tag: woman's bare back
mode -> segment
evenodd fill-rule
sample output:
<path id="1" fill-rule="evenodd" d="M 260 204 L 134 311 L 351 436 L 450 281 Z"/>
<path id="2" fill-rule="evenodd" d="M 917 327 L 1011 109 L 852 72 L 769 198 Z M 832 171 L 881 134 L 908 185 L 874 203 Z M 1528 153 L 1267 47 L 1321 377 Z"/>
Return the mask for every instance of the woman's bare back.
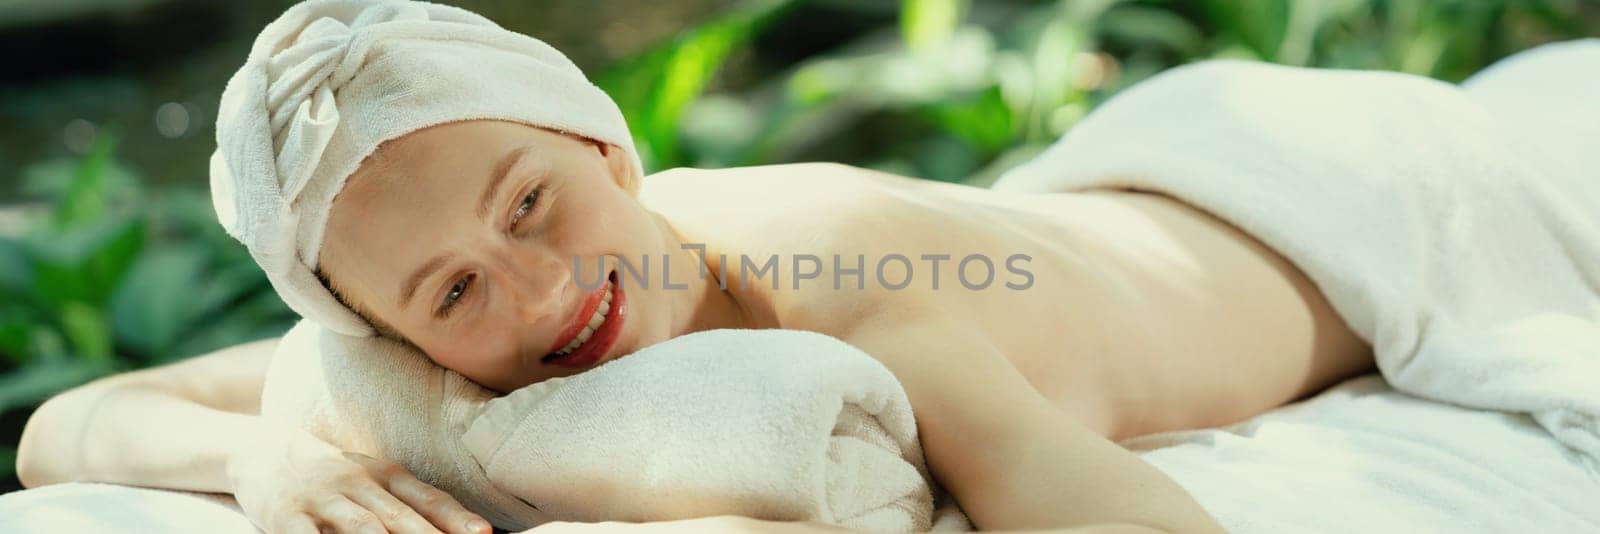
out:
<path id="1" fill-rule="evenodd" d="M 1125 191 L 1047 194 L 1018 194 L 912 179 L 834 164 L 803 164 L 710 171 L 679 170 L 647 178 L 641 201 L 667 218 L 688 243 L 705 244 L 710 273 L 726 272 L 728 286 L 742 301 L 762 303 L 779 326 L 821 331 L 848 340 L 853 327 L 905 309 L 931 310 L 977 329 L 943 335 L 985 337 L 1044 398 L 1111 438 L 1231 423 L 1293 400 L 1373 367 L 1369 347 L 1346 327 L 1313 284 L 1289 262 L 1244 233 L 1202 211 L 1162 195 Z M 777 268 L 758 278 L 752 275 L 774 256 Z"/>

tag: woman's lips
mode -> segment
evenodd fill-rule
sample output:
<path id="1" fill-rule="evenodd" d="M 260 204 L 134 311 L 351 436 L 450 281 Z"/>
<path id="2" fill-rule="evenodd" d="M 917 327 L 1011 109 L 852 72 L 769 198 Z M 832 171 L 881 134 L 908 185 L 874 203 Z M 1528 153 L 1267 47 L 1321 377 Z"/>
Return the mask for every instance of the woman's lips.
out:
<path id="1" fill-rule="evenodd" d="M 606 292 L 615 283 L 609 279 L 596 288 L 587 296 L 575 315 L 570 318 L 566 326 L 560 331 L 553 344 L 545 353 L 555 353 L 573 341 L 587 324 L 603 300 Z M 608 278 L 614 278 L 615 272 Z"/>
<path id="2" fill-rule="evenodd" d="M 623 323 L 627 316 L 627 300 L 625 292 L 616 283 L 616 271 L 609 274 L 608 281 L 589 295 L 579 313 L 557 339 L 557 343 L 541 361 L 567 368 L 588 368 L 602 361 L 616 343 Z M 599 306 L 607 290 L 612 292 L 609 311 L 605 314 L 603 322 L 586 341 L 566 355 L 556 355 L 555 351 L 565 347 L 580 333 Z"/>

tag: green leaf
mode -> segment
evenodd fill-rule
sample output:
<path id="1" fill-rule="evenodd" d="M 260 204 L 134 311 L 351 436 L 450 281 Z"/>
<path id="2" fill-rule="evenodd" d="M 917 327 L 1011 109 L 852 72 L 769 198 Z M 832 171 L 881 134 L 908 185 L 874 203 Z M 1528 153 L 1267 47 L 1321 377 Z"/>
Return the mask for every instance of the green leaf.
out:
<path id="1" fill-rule="evenodd" d="M 648 171 L 682 165 L 685 160 L 680 148 L 680 119 L 684 110 L 701 95 L 709 82 L 730 54 L 791 6 L 795 4 L 795 0 L 755 0 L 746 2 L 739 8 L 712 21 L 692 29 L 634 59 L 616 66 L 597 78 L 600 86 L 617 101 L 635 136 L 637 145 Z"/>
<path id="2" fill-rule="evenodd" d="M 70 184 L 57 206 L 55 221 L 58 229 L 71 229 L 103 218 L 106 212 L 105 199 L 106 177 L 118 139 L 114 128 L 106 127 L 98 132 L 86 155 L 75 170 Z"/>
<path id="3" fill-rule="evenodd" d="M 30 363 L 67 361 L 72 359 L 65 339 L 60 330 L 53 323 L 35 322 L 29 335 L 29 345 L 26 358 Z"/>
<path id="4" fill-rule="evenodd" d="M 110 328 L 101 309 L 79 302 L 68 302 L 61 309 L 60 323 L 64 334 L 71 346 L 74 354 L 90 360 L 107 361 L 112 358 L 112 348 Z"/>
<path id="5" fill-rule="evenodd" d="M 117 344 L 144 355 L 160 355 L 170 352 L 183 330 L 200 317 L 227 312 L 225 306 L 236 297 L 237 293 L 219 295 L 213 291 L 201 291 L 215 285 L 206 272 L 208 260 L 206 250 L 197 246 L 164 247 L 142 256 L 131 269 L 126 280 L 111 297 L 108 307 Z"/>
<path id="6" fill-rule="evenodd" d="M 901 34 L 909 49 L 920 51 L 926 49 L 949 37 L 960 23 L 965 6 L 965 0 L 903 0 L 900 21 Z"/>
<path id="7" fill-rule="evenodd" d="M 21 185 L 20 192 L 25 197 L 47 199 L 59 204 L 66 197 L 85 161 L 85 156 L 53 158 L 28 164 L 20 170 Z M 98 175 L 108 203 L 112 201 L 127 203 L 137 199 L 141 192 L 141 180 L 137 171 L 112 157 Z M 45 221 L 53 224 L 55 220 Z"/>
<path id="8" fill-rule="evenodd" d="M 1289 19 L 1289 0 L 1203 0 L 1205 11 L 1212 23 L 1251 49 L 1259 58 L 1276 58 L 1287 31 Z"/>
<path id="9" fill-rule="evenodd" d="M 70 359 L 55 361 L 38 361 L 0 375 L 0 413 L 16 408 L 39 404 L 55 394 L 120 370 L 113 362 L 100 360 Z"/>
<path id="10" fill-rule="evenodd" d="M 912 152 L 918 163 L 918 175 L 928 179 L 949 182 L 957 182 L 968 176 L 978 165 L 978 156 L 969 145 L 946 136 L 936 136 L 913 145 Z"/>
<path id="11" fill-rule="evenodd" d="M 1028 113 L 1028 135 L 1030 139 L 1054 139 L 1056 135 L 1048 131 L 1048 114 L 1077 97 L 1081 91 L 1072 84 L 1072 66 L 1079 57 L 1077 53 L 1089 47 L 1088 30 L 1069 17 L 1058 17 L 1043 28 L 1034 47 L 1031 63 L 1034 80 L 1033 98 Z"/>
<path id="12" fill-rule="evenodd" d="M 23 242 L 9 237 L 0 236 L 0 298 L 15 300 L 32 293 L 33 277 L 33 266 L 30 258 L 31 254 Z"/>
<path id="13" fill-rule="evenodd" d="M 1099 32 L 1111 38 L 1134 43 L 1149 43 L 1166 48 L 1185 56 L 1197 55 L 1204 46 L 1204 36 L 1194 24 L 1169 10 L 1137 5 L 1122 5 L 1103 13 L 1099 21 Z"/>
<path id="14" fill-rule="evenodd" d="M 972 98 L 944 100 L 923 108 L 924 115 L 946 132 L 960 139 L 973 148 L 986 154 L 997 153 L 1015 140 L 1017 131 L 1012 112 L 1002 96 L 999 86 L 995 86 Z"/>
<path id="15" fill-rule="evenodd" d="M 144 246 L 145 226 L 139 219 L 112 219 L 92 222 L 85 227 L 54 238 L 38 238 L 33 241 L 35 256 L 35 290 L 48 305 L 59 306 L 67 302 L 81 302 L 97 305 L 104 303 Z"/>
<path id="16" fill-rule="evenodd" d="M 38 320 L 18 303 L 0 304 L 0 355 L 12 362 L 20 365 L 28 362 L 33 343 L 32 336 Z"/>

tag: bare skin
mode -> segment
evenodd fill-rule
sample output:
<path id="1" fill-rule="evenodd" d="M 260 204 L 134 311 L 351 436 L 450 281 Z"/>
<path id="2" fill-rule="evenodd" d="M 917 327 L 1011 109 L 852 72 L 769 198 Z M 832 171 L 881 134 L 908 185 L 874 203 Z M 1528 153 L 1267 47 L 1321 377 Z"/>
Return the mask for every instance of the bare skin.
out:
<path id="1" fill-rule="evenodd" d="M 1350 332 L 1303 273 L 1249 236 L 1193 207 L 1156 194 L 1110 191 L 1022 195 L 921 181 L 832 164 L 671 171 L 640 180 L 615 147 L 509 123 L 474 121 L 429 128 L 389 143 L 347 183 L 331 214 L 320 265 L 346 300 L 447 367 L 500 392 L 583 370 L 548 365 L 543 359 L 588 292 L 572 282 L 571 258 L 669 256 L 682 290 L 621 282 L 632 309 L 605 361 L 675 336 L 711 328 L 790 328 L 820 331 L 859 346 L 891 368 L 909 392 L 931 469 L 980 528 L 1104 531 L 1216 531 L 1220 528 L 1180 487 L 1113 441 L 1154 432 L 1237 422 L 1372 368 L 1370 349 Z M 83 469 L 35 451 L 70 445 L 63 435 L 78 427 L 122 440 L 121 426 L 86 426 L 87 415 L 63 408 L 34 415 L 19 458 L 31 484 L 84 477 Z M 780 257 L 779 289 L 764 279 L 746 286 L 692 275 L 698 265 L 720 274 L 722 257 Z M 835 290 L 831 263 L 795 290 L 789 261 L 800 254 L 867 260 L 863 290 L 852 274 Z M 956 275 L 957 261 L 969 254 L 984 254 L 995 262 L 995 282 L 984 290 L 967 290 Z M 877 282 L 874 262 L 892 252 L 911 257 L 915 272 L 905 289 L 889 290 Z M 108 462 L 90 477 L 178 488 L 172 474 L 122 471 Z M 779 530 L 780 525 L 724 519 L 675 526 L 693 529 Z M 1032 285 L 1020 291 L 1003 284 L 1024 282 L 1003 263 L 1013 254 L 1026 254 Z M 949 254 L 936 278 L 922 254 Z M 530 157 L 510 163 L 506 181 L 492 178 L 512 153 Z M 488 210 L 478 215 L 482 191 L 493 182 Z M 558 532 L 582 526 L 551 524 L 536 531 Z M 99 382 L 62 397 L 86 398 Z M 412 275 L 429 262 L 439 267 L 419 278 Z M 637 529 L 671 530 L 672 524 L 636 525 Z M 164 379 L 206 380 L 171 372 Z M 706 255 L 681 247 L 704 244 Z"/>
<path id="2" fill-rule="evenodd" d="M 710 271 L 721 272 L 721 257 L 779 255 L 781 267 L 797 254 L 873 258 L 890 255 L 950 254 L 939 289 L 933 289 L 927 261 L 914 264 L 923 276 L 899 291 L 871 283 L 855 291 L 856 277 L 843 277 L 834 291 L 832 265 L 796 290 L 787 276 L 776 291 L 767 283 L 729 284 L 731 293 L 773 324 L 834 335 L 867 350 L 897 374 L 911 399 L 932 470 L 949 487 L 978 526 L 991 529 L 1049 528 L 1069 525 L 1133 523 L 1180 531 L 1212 524 L 1171 481 L 1109 441 L 1162 431 L 1218 426 L 1250 417 L 1372 368 L 1370 348 L 1347 329 L 1314 286 L 1288 262 L 1235 228 L 1167 196 L 1103 190 L 1079 194 L 1019 195 L 905 178 L 837 165 L 809 164 L 722 171 L 681 170 L 652 177 L 642 197 L 692 242 L 707 242 Z M 975 253 L 997 259 L 1027 253 L 1034 283 L 1023 291 L 996 284 L 970 291 L 953 275 L 960 257 Z M 718 197 L 739 200 L 708 205 L 699 199 Z M 1061 502 L 1086 503 L 1063 513 Z M 985 277 L 975 263 L 972 284 Z"/>

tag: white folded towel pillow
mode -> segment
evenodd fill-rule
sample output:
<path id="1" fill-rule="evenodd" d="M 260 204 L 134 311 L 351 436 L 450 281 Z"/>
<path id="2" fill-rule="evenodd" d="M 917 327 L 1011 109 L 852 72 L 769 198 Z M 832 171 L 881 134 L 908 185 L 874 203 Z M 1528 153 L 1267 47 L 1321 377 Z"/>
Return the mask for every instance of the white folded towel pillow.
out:
<path id="1" fill-rule="evenodd" d="M 341 449 L 395 461 L 423 480 L 455 496 L 461 503 L 502 529 L 520 529 L 552 519 L 529 504 L 496 489 L 459 441 L 459 437 L 494 393 L 437 365 L 408 346 L 380 337 L 354 337 L 337 333 L 304 319 L 283 336 L 272 357 L 263 388 L 261 406 L 262 416 L 302 428 Z"/>
<path id="2" fill-rule="evenodd" d="M 874 358 L 835 338 L 816 333 L 787 330 L 716 330 L 681 336 L 575 376 L 541 382 L 500 397 L 431 362 L 412 349 L 385 339 L 344 336 L 303 321 L 286 335 L 273 358 L 263 395 L 262 414 L 301 427 L 342 448 L 397 461 L 422 479 L 450 493 L 500 528 L 518 530 L 552 519 L 652 521 L 729 514 L 776 520 L 809 520 L 874 531 L 923 531 L 932 525 L 934 487 L 926 471 L 910 406 L 895 377 Z"/>

